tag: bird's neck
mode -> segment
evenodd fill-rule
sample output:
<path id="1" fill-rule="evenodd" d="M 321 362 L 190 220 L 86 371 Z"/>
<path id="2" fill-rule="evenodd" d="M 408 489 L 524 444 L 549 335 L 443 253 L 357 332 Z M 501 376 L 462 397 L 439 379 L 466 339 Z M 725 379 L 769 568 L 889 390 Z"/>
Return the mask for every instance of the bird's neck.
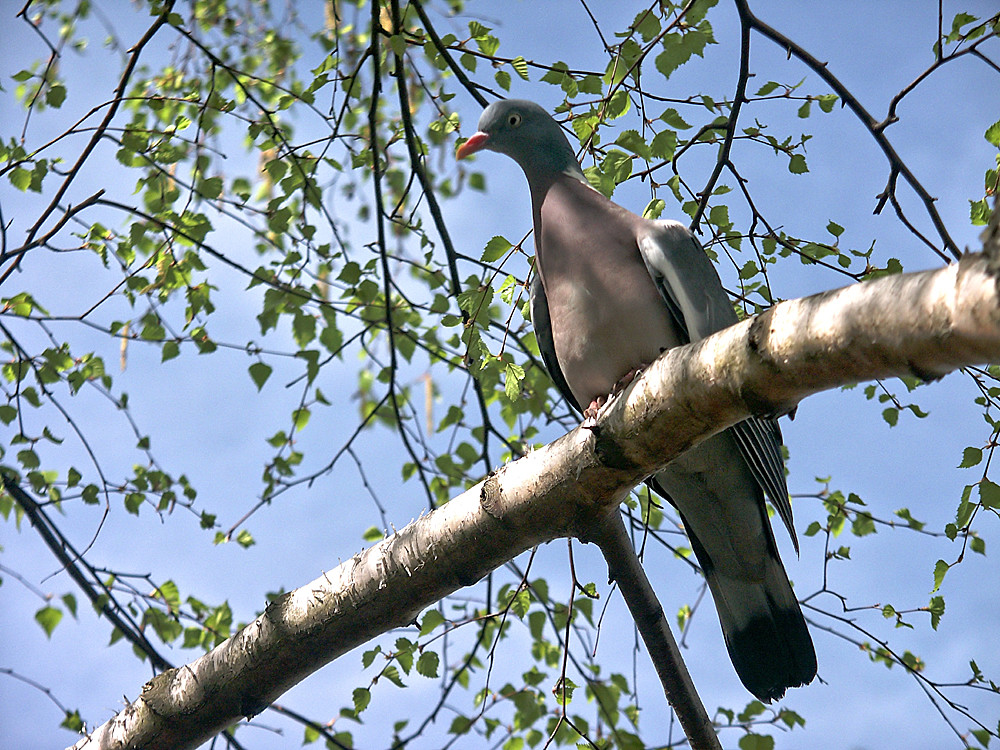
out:
<path id="1" fill-rule="evenodd" d="M 536 230 L 539 225 L 539 210 L 547 194 L 555 183 L 568 177 L 578 181 L 589 188 L 591 187 L 579 164 L 575 161 L 561 170 L 524 170 L 529 184 L 534 219 Z"/>
<path id="2" fill-rule="evenodd" d="M 630 252 L 636 253 L 635 237 L 642 219 L 626 209 L 615 204 L 577 175 L 560 174 L 550 181 L 544 192 L 532 194 L 534 240 L 540 266 L 545 266 L 550 246 L 578 249 L 586 255 L 590 252 L 585 248 L 599 248 L 606 253 L 618 248 L 631 248 Z"/>

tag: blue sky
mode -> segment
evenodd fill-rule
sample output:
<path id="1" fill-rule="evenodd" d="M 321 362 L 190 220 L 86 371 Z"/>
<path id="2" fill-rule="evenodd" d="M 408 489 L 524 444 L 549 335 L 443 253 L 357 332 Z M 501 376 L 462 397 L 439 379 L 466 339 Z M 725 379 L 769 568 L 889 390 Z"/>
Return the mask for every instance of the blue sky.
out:
<path id="1" fill-rule="evenodd" d="M 215 546 L 193 517 L 126 516 L 119 504 L 104 523 L 90 555 L 109 567 L 175 579 L 183 592 L 213 602 L 228 599 L 238 620 L 247 620 L 263 606 L 265 592 L 302 585 L 362 548 L 361 531 L 382 521 L 355 471 L 345 467 L 308 490 L 288 493 L 254 517 L 255 547 Z M 913 396 L 930 415 L 921 421 L 907 414 L 891 430 L 880 417 L 882 405 L 865 400 L 860 389 L 822 394 L 803 403 L 794 422 L 783 421 L 793 495 L 818 492 L 816 477 L 832 476 L 831 487 L 858 493 L 879 518 L 905 506 L 936 530 L 953 517 L 962 487 L 979 476 L 957 468 L 964 445 L 981 445 L 990 433 L 971 401 L 970 381 L 955 374 Z M 261 399 L 243 371 L 250 361 L 240 352 L 160 363 L 159 351 L 133 346 L 126 372 L 118 376 L 163 463 L 188 474 L 224 527 L 237 520 L 260 492 L 259 473 L 268 452 L 264 439 L 280 427 L 297 396 L 277 371 Z M 888 176 L 885 160 L 851 114 L 840 109 L 799 122 L 790 106 L 760 110 L 779 132 L 810 132 L 808 176 L 790 175 L 780 161 L 737 146 L 735 152 L 764 213 L 793 233 L 819 237 L 830 219 L 848 228 L 840 242 L 862 250 L 876 240 L 876 259 L 901 258 L 909 271 L 938 263 L 887 211 L 872 217 L 872 207 Z M 959 743 L 912 679 L 869 663 L 867 657 L 826 632 L 814 629 L 822 681 L 791 693 L 784 704 L 807 718 L 806 729 L 776 736 L 778 748 L 955 747 Z M 1000 88 L 982 64 L 966 59 L 948 66 L 908 97 L 888 135 L 931 194 L 960 247 L 978 248 L 978 229 L 968 224 L 968 200 L 982 193 L 982 175 L 994 152 L 981 133 L 1000 117 Z M 800 3 L 769 0 L 753 4 L 755 12 L 823 60 L 877 117 L 883 114 L 889 98 L 928 66 L 936 25 L 936 2 Z M 0 595 L 0 666 L 36 680 L 93 724 L 104 721 L 151 676 L 122 643 L 105 649 L 109 631 L 82 602 L 79 620 L 65 619 L 48 640 L 29 615 L 42 604 L 33 590 L 5 572 Z M 895 630 L 874 610 L 851 615 L 902 650 L 912 650 L 926 659 L 930 676 L 943 681 L 963 681 L 971 657 L 994 679 L 1000 672 L 994 626 L 1000 613 L 995 557 L 972 555 L 944 581 L 949 610 L 933 636 L 920 617 L 915 630 Z M 852 561 L 830 567 L 834 586 L 856 605 L 892 603 L 900 609 L 927 604 L 935 559 L 955 559 L 957 546 L 903 532 L 881 533 L 852 544 Z M 602 70 L 597 39 L 579 2 L 470 3 L 467 14 L 497 28 L 502 53 Z M 496 233 L 518 239 L 531 227 L 527 192 L 517 165 L 495 154 L 482 154 L 474 165 L 487 173 L 487 189 L 444 204 L 456 244 L 473 256 Z M 0 673 L 0 744 L 12 747 L 50 747 L 71 742 L 54 705 L 40 692 Z M 749 700 L 729 666 L 713 611 L 706 605 L 686 641 L 689 666 L 710 712 L 717 706 L 740 708 Z M 724 3 L 709 15 L 721 46 L 684 67 L 658 90 L 668 96 L 729 92 L 736 76 L 736 14 Z M 100 286 L 87 257 L 34 256 L 11 284 L 45 289 L 44 298 L 69 313 Z M 309 716 L 332 718 L 362 681 L 359 655 L 350 653 L 289 692 L 281 702 Z M 398 529 L 424 508 L 416 486 L 399 482 L 398 459 L 385 456 L 386 434 L 376 429 L 358 448 L 367 468 L 371 485 Z M 73 587 L 29 527 L 0 526 L 0 564 L 25 576 L 33 588 L 59 596 Z M 44 49 L 8 2 L 0 19 L 0 117 L 6 137 L 21 130 L 9 76 Z M 396 717 L 402 699 L 419 718 L 437 698 L 435 681 L 416 679 L 404 694 L 382 681 L 362 727 L 351 727 L 361 747 L 383 746 L 390 736 L 380 725 Z M 332 416 L 303 435 L 303 444 L 316 450 L 340 443 L 354 427 L 356 376 L 349 362 L 322 387 L 336 401 Z M 104 461 L 126 473 L 135 439 L 98 399 L 85 395 L 71 403 L 83 422 L 100 433 Z M 217 328 L 231 342 L 256 338 L 257 296 L 241 293 L 244 280 L 222 273 Z M 827 91 L 800 65 L 761 37 L 754 37 L 752 58 L 759 86 L 771 78 L 819 94 Z M 668 613 L 697 596 L 700 580 L 662 555 L 646 563 Z M 600 658 L 632 679 L 631 633 L 621 600 L 614 597 L 601 637 Z M 776 290 L 785 299 L 840 286 L 845 278 L 788 264 L 771 276 Z M 800 593 L 822 586 L 822 537 L 804 538 L 801 560 L 779 539 L 790 575 Z M 667 742 L 662 699 L 643 653 L 634 659 L 649 742 Z M 94 36 L 94 49 L 83 58 L 70 53 L 62 65 L 71 84 L 107 85 L 118 73 Z M 28 133 L 39 143 L 90 105 L 73 87 L 62 111 L 33 119 Z M 565 541 L 543 547 L 533 569 L 568 591 Z M 249 748 L 298 746 L 301 730 L 285 724 L 286 736 L 248 727 L 239 734 Z M 127 41 L 137 39 L 145 19 L 124 2 L 103 4 Z M 622 29 L 641 7 L 630 3 L 591 4 L 605 29 Z M 74 511 L 63 519 L 77 544 L 86 545 L 98 529 L 98 514 Z M 32 199 L 0 184 L 4 215 L 22 230 Z M 606 576 L 595 548 L 573 545 L 579 576 L 603 584 Z M 511 93 L 553 107 L 561 101 L 558 88 L 515 80 Z M 498 675 L 529 666 L 515 660 L 528 637 L 522 633 L 499 651 Z M 1000 719 L 997 696 L 957 694 L 982 719 Z M 639 211 L 649 198 L 646 184 L 628 183 L 615 192 L 617 202 Z M 815 501 L 803 497 L 794 504 L 799 533 L 822 514 Z M 479 106 L 461 93 L 462 136 L 473 132 Z M 946 3 L 945 19 L 962 9 L 982 17 L 994 9 L 990 2 Z M 701 183 L 712 165 L 707 151 L 690 166 L 693 184 Z M 95 171 L 78 181 L 81 197 L 101 186 L 104 175 Z M 907 188 L 899 196 L 923 229 L 929 226 Z M 372 227 L 358 223 L 349 229 L 358 246 L 371 239 Z M 435 732 L 414 746 L 433 747 L 452 718 L 445 715 Z M 989 554 L 998 537 L 993 517 L 982 526 Z M 241 258 L 251 254 L 234 238 L 218 245 Z M 193 652 L 163 649 L 176 664 L 192 659 Z M 82 459 L 70 444 L 58 456 L 67 465 Z M 116 361 L 115 347 L 94 335 L 109 363 Z M 666 189 L 666 217 L 684 218 Z M 722 264 L 723 282 L 732 288 L 736 271 Z M 465 27 L 435 15 L 441 31 Z M 735 746 L 739 731 L 722 735 L 725 746 Z M 267 714 L 258 722 L 265 727 L 284 724 Z M 469 737 L 457 747 L 479 746 Z M 888 384 L 905 399 L 902 385 Z"/>

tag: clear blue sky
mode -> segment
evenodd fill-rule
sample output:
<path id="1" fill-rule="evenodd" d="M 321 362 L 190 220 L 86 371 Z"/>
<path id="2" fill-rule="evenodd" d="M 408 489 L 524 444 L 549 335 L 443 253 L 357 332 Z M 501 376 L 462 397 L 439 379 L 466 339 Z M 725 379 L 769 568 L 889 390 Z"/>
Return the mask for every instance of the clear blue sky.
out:
<path id="1" fill-rule="evenodd" d="M 96 563 L 178 581 L 182 592 L 213 602 L 228 599 L 238 620 L 249 620 L 263 605 L 265 592 L 302 585 L 360 549 L 362 530 L 382 521 L 355 471 L 346 465 L 308 491 L 289 493 L 254 517 L 255 547 L 215 546 L 193 518 L 160 519 L 146 509 L 137 520 L 115 506 L 90 553 Z M 907 414 L 891 430 L 859 390 L 822 394 L 803 403 L 795 421 L 782 423 L 791 454 L 789 488 L 794 495 L 817 492 L 816 476 L 832 476 L 831 487 L 858 493 L 879 518 L 905 506 L 936 530 L 952 518 L 963 486 L 977 479 L 976 470 L 956 471 L 964 445 L 981 445 L 990 433 L 970 401 L 970 382 L 956 374 L 914 395 L 930 416 L 920 421 Z M 211 358 L 184 357 L 161 366 L 157 350 L 131 347 L 127 372 L 118 376 L 163 463 L 190 476 L 203 502 L 228 527 L 260 494 L 259 473 L 268 452 L 264 439 L 278 429 L 297 396 L 277 370 L 262 400 L 243 372 L 250 360 L 238 352 Z M 871 211 L 889 173 L 881 155 L 850 113 L 839 110 L 799 122 L 792 107 L 762 110 L 777 132 L 815 134 L 808 146 L 809 176 L 789 175 L 778 160 L 737 150 L 763 212 L 791 232 L 818 237 L 830 219 L 848 228 L 841 243 L 863 250 L 875 239 L 879 261 L 896 256 L 912 271 L 938 263 L 887 211 L 875 218 Z M 807 728 L 776 737 L 778 748 L 956 747 L 958 742 L 912 679 L 883 668 L 830 634 L 814 629 L 822 681 L 792 692 L 783 703 L 807 718 Z M 994 153 L 981 134 L 1000 117 L 1000 89 L 981 63 L 964 59 L 931 78 L 907 99 L 888 135 L 931 194 L 960 247 L 976 248 L 978 231 L 968 223 L 968 198 L 981 196 L 983 171 Z M 758 14 L 821 58 L 876 116 L 883 115 L 889 99 L 930 64 L 937 9 L 934 2 L 806 3 L 767 1 L 751 3 Z M 79 620 L 64 620 L 49 641 L 29 616 L 42 602 L 30 588 L 4 572 L 0 596 L 0 665 L 36 680 L 95 725 L 105 720 L 151 676 L 122 642 L 107 649 L 108 629 L 81 600 Z M 996 557 L 972 556 L 946 578 L 947 614 L 933 637 L 919 616 L 915 630 L 895 630 L 874 610 L 853 614 L 898 649 L 923 655 L 935 680 L 962 681 L 971 657 L 994 679 L 1000 674 L 994 627 L 1000 616 Z M 927 604 L 934 560 L 956 558 L 957 546 L 904 533 L 884 533 L 852 544 L 852 562 L 833 565 L 834 584 L 855 606 L 889 602 L 901 609 Z M 497 28 L 503 54 L 601 69 L 599 42 L 579 2 L 470 3 L 467 14 Z M 496 233 L 519 239 L 531 226 L 524 179 L 513 162 L 485 153 L 475 165 L 488 174 L 486 193 L 467 192 L 445 206 L 455 241 L 472 256 Z M 51 701 L 31 687 L 0 674 L 0 747 L 59 747 L 72 741 Z M 749 700 L 728 663 L 714 614 L 706 605 L 686 642 L 689 666 L 710 712 L 718 705 L 740 709 Z M 667 96 L 729 92 L 736 76 L 736 15 L 725 1 L 709 16 L 722 46 L 680 70 L 660 91 Z M 39 289 L 58 311 L 72 312 L 93 295 L 90 259 L 51 255 L 32 257 L 11 285 Z M 86 57 L 68 53 L 63 63 L 71 94 L 60 113 L 33 118 L 28 138 L 37 145 L 91 106 L 79 88 L 85 83 L 110 91 L 118 62 L 101 52 L 97 29 Z M 21 3 L 0 5 L 0 115 L 5 137 L 18 134 L 23 117 L 13 102 L 11 75 L 45 50 L 28 27 L 13 17 Z M 360 657 L 353 653 L 328 666 L 286 695 L 282 702 L 308 716 L 331 719 L 361 683 Z M 0 525 L 0 564 L 27 577 L 31 587 L 57 596 L 74 589 L 31 529 Z M 368 476 L 398 529 L 423 508 L 417 487 L 399 484 L 397 457 L 384 458 L 385 433 L 374 432 L 358 449 L 365 466 L 388 465 Z M 405 693 L 380 682 L 364 727 L 351 726 L 360 747 L 382 746 L 389 739 L 380 722 L 398 717 L 398 700 L 405 699 L 419 718 L 438 697 L 435 682 L 416 678 Z M 338 445 L 353 428 L 355 372 L 347 365 L 322 388 L 347 418 L 329 417 L 302 435 L 306 449 Z M 257 297 L 241 293 L 243 279 L 222 276 L 216 337 L 238 342 L 257 337 Z M 126 474 L 134 440 L 100 401 L 84 396 L 71 405 L 87 426 L 100 432 L 109 464 Z M 753 60 L 758 86 L 770 79 L 793 84 L 807 76 L 806 92 L 826 93 L 806 70 L 764 39 L 754 37 Z M 669 613 L 698 594 L 699 579 L 661 555 L 651 562 L 651 577 Z M 616 597 L 601 635 L 600 656 L 632 679 L 632 655 L 615 646 L 633 641 L 624 608 Z M 799 562 L 785 540 L 779 540 L 790 576 L 801 593 L 821 587 L 822 537 L 805 538 Z M 635 659 L 648 740 L 667 742 L 662 699 L 643 653 Z M 777 293 L 786 299 L 841 285 L 845 278 L 789 266 L 771 277 Z M 250 749 L 299 746 L 300 730 L 266 714 L 256 723 L 286 728 L 286 737 L 263 729 L 241 729 L 240 738 Z M 0 184 L 0 200 L 16 241 L 36 201 Z M 565 542 L 543 548 L 534 570 L 568 591 Z M 99 3 L 129 43 L 136 41 L 146 21 L 123 2 Z M 642 4 L 593 2 L 592 8 L 607 31 L 625 27 Z M 606 576 L 595 548 L 574 545 L 579 577 L 603 584 Z M 560 101 L 558 88 L 515 80 L 512 93 L 552 107 Z M 79 545 L 88 543 L 100 518 L 75 508 L 64 520 Z M 959 694 L 975 713 L 996 723 L 1000 710 L 996 696 Z M 647 185 L 630 183 L 616 191 L 615 200 L 637 211 L 648 201 Z M 814 500 L 794 504 L 800 537 L 810 520 L 823 517 Z M 946 20 L 960 10 L 987 16 L 995 5 L 980 1 L 945 4 Z M 463 136 L 473 132 L 479 107 L 459 94 Z M 80 197 L 100 187 L 105 175 L 94 171 L 77 185 Z M 358 247 L 370 240 L 371 227 L 355 224 L 350 231 Z M 906 209 L 928 227 L 906 188 L 899 188 Z M 999 537 L 993 517 L 983 527 L 990 553 Z M 249 259 L 250 249 L 219 239 L 220 248 Z M 110 364 L 117 360 L 115 345 L 94 336 Z M 193 659 L 194 652 L 163 649 L 176 664 Z M 499 660 L 517 659 L 521 645 L 504 645 Z M 667 215 L 684 219 L 666 190 Z M 722 265 L 723 281 L 732 288 L 736 272 Z M 65 465 L 83 459 L 66 446 Z M 439 720 L 438 734 L 452 721 L 447 714 Z M 741 735 L 723 734 L 727 748 Z M 415 747 L 438 747 L 429 737 Z M 468 737 L 456 746 L 477 747 Z"/>

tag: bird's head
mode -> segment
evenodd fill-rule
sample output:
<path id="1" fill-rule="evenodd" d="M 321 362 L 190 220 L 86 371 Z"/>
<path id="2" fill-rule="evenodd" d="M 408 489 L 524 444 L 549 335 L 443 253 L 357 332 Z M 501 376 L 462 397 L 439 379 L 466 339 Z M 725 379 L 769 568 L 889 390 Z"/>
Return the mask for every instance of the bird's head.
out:
<path id="1" fill-rule="evenodd" d="M 558 123 L 539 105 L 531 101 L 511 99 L 494 102 L 486 108 L 480 118 L 477 131 L 457 149 L 456 158 L 462 159 L 480 150 L 489 150 L 505 154 L 515 160 L 529 177 L 549 173 L 568 172 L 583 177 L 573 150 Z"/>

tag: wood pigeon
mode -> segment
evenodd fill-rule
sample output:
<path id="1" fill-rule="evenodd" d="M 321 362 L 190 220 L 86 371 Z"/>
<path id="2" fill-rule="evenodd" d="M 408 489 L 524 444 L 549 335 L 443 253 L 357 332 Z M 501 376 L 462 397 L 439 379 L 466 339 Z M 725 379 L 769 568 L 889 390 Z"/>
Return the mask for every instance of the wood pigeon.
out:
<path id="1" fill-rule="evenodd" d="M 555 120 L 541 106 L 526 100 L 501 100 L 485 108 L 476 131 L 456 152 L 459 159 L 484 149 L 506 154 L 519 164 L 527 178 L 532 204 L 537 273 L 531 288 L 531 314 L 542 359 L 558 390 L 575 407 L 591 417 L 605 398 L 668 348 L 697 341 L 738 321 L 714 267 L 692 233 L 679 222 L 647 220 L 619 206 L 589 185 L 567 138 Z M 729 653 L 742 684 L 762 702 L 782 697 L 787 688 L 808 684 L 816 674 L 817 662 L 810 635 L 782 564 L 767 515 L 765 493 L 781 516 L 798 551 L 780 448 L 781 434 L 774 419 L 751 418 L 722 432 L 683 454 L 647 482 L 677 508 L 714 599 Z"/>

